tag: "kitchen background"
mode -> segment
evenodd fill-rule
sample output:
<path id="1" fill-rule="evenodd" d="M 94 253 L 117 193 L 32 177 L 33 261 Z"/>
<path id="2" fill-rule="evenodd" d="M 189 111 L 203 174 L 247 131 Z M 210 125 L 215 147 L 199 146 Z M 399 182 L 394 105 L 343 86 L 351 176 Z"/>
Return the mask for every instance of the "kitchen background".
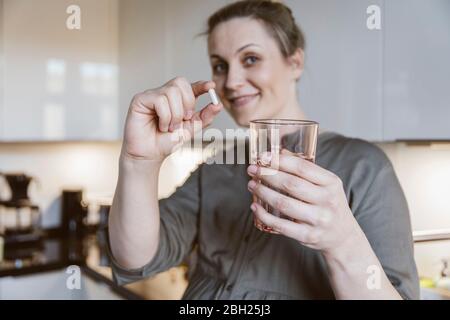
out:
<path id="1" fill-rule="evenodd" d="M 87 206 L 87 225 L 96 225 L 101 219 L 100 206 L 110 204 L 117 177 L 117 164 L 125 115 L 132 96 L 139 91 L 158 86 L 177 75 L 182 75 L 193 81 L 210 78 L 205 37 L 197 35 L 204 31 L 208 15 L 231 0 L 39 0 L 0 0 L 0 174 L 23 173 L 34 178 L 29 185 L 29 197 L 41 214 L 41 226 L 47 229 L 57 228 L 63 221 L 62 190 L 82 190 L 83 203 Z M 421 1 L 417 0 L 378 1 L 354 0 L 286 0 L 306 36 L 306 68 L 299 86 L 300 100 L 309 118 L 317 120 L 323 128 L 374 142 L 384 150 L 393 163 L 407 198 L 416 239 L 415 254 L 423 287 L 441 287 L 435 291 L 424 291 L 429 297 L 438 298 L 448 295 L 450 270 L 445 270 L 445 260 L 450 261 L 450 43 L 450 2 L 446 0 Z M 175 154 L 166 161 L 160 175 L 160 197 L 167 197 L 203 159 L 199 150 Z M 149 280 L 128 287 L 145 298 L 178 298 L 186 286 L 181 266 Z M 370 4 L 381 7 L 381 30 L 369 30 L 366 24 Z M 75 4 L 80 8 L 81 28 L 72 30 L 65 24 L 73 12 L 65 10 Z M 224 111 L 212 125 L 222 130 L 236 126 Z M 0 183 L 0 200 L 7 201 L 12 194 L 4 178 Z M 8 294 L 8 283 L 0 281 L 0 297 L 21 297 L 20 293 Z M 0 215 L 7 217 L 8 206 L 0 206 Z M 100 274 L 110 277 L 107 268 L 98 268 Z M 14 268 L 23 268 L 21 264 L 14 261 Z"/>

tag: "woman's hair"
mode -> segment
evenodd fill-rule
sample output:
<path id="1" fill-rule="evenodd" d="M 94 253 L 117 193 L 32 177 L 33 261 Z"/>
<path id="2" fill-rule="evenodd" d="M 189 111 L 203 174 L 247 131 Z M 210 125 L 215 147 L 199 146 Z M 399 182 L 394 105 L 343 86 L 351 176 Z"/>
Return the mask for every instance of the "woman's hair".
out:
<path id="1" fill-rule="evenodd" d="M 247 17 L 262 21 L 266 26 L 268 30 L 277 42 L 280 49 L 284 57 L 290 57 L 299 48 L 304 50 L 305 44 L 305 40 L 302 32 L 296 23 L 290 8 L 281 3 L 267 0 L 244 0 L 232 3 L 220 9 L 210 16 L 207 23 L 208 28 L 205 34 L 210 35 L 214 28 L 221 23 L 229 20 L 233 18 L 240 18 Z"/>

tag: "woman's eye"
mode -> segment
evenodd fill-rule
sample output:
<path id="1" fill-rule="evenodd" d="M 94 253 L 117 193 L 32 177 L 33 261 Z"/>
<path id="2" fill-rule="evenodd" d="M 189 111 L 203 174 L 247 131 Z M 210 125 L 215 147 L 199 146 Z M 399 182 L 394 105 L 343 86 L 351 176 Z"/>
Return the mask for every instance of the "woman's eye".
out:
<path id="1" fill-rule="evenodd" d="M 223 73 L 225 71 L 226 67 L 224 64 L 217 64 L 213 66 L 213 69 L 214 73 Z"/>
<path id="2" fill-rule="evenodd" d="M 251 65 L 255 64 L 258 60 L 258 58 L 254 56 L 249 56 L 245 58 L 244 61 L 246 65 Z"/>

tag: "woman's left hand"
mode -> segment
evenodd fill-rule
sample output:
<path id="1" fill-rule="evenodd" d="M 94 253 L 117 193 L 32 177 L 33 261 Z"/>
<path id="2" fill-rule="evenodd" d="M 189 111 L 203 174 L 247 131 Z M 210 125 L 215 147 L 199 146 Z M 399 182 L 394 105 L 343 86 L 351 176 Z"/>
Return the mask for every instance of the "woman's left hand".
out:
<path id="1" fill-rule="evenodd" d="M 321 251 L 325 253 L 330 253 L 341 248 L 348 248 L 355 239 L 354 236 L 360 235 L 361 230 L 349 207 L 342 183 L 339 177 L 333 173 L 317 165 L 298 156 L 293 155 L 288 151 L 283 150 L 277 160 L 277 169 L 255 165 L 249 165 L 247 172 L 253 179 L 248 182 L 248 189 L 259 199 L 293 220 L 284 219 L 269 213 L 257 202 L 253 202 L 251 207 L 257 220 L 269 228 L 270 232 L 284 235 L 297 240 L 304 245 Z M 272 187 L 290 195 L 288 196 L 273 190 Z"/>

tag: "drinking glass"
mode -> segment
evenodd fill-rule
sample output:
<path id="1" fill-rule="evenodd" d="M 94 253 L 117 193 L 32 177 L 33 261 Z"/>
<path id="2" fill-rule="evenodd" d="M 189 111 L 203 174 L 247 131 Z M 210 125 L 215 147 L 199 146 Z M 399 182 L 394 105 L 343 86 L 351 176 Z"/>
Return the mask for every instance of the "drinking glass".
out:
<path id="1" fill-rule="evenodd" d="M 315 162 L 317 140 L 319 125 L 316 121 L 282 119 L 259 119 L 250 121 L 250 163 L 268 167 L 278 170 L 279 156 L 282 148 L 297 156 L 312 162 Z M 284 215 L 276 209 L 260 200 L 255 196 L 253 196 L 255 201 L 265 208 L 266 211 L 276 216 L 294 221 L 295 220 Z M 254 221 L 256 227 L 265 231 L 272 231 L 270 227 L 264 226 L 255 216 Z M 272 189 L 289 197 L 289 194 L 274 187 L 268 186 Z M 262 183 L 258 179 L 257 183 Z"/>

